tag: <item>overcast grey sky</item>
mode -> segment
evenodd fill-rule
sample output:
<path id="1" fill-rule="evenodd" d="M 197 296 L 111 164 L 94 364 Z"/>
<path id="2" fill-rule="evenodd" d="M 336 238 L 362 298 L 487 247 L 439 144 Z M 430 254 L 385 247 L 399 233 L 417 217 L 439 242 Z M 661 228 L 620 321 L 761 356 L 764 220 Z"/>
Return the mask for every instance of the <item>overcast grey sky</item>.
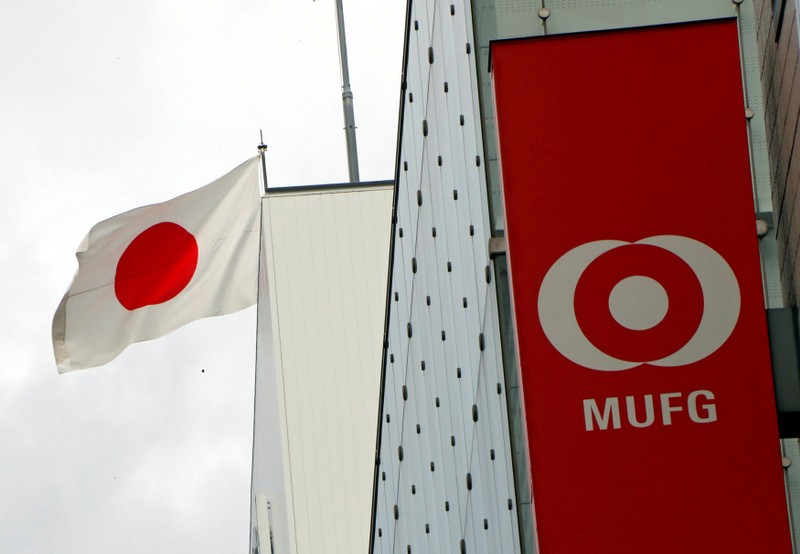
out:
<path id="1" fill-rule="evenodd" d="M 73 2 L 0 0 L 0 215 L 0 254 L 5 304 L 0 326 L 0 553 L 224 553 L 247 552 L 255 329 L 255 309 L 193 323 L 164 338 L 134 345 L 107 366 L 57 376 L 50 340 L 51 318 L 76 269 L 75 248 L 92 225 L 112 215 L 143 205 L 166 200 L 212 181 L 256 153 L 259 129 L 264 129 L 270 186 L 347 181 L 333 0 L 154 0 L 122 1 L 78 0 Z M 344 0 L 362 180 L 388 179 L 393 176 L 405 2 L 401 0 Z"/>

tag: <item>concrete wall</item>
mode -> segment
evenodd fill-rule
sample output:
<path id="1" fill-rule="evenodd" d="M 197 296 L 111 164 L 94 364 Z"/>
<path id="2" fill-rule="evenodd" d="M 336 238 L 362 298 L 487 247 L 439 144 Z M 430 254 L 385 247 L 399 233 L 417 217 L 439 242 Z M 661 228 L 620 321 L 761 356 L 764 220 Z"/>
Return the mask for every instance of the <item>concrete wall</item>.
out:
<path id="1" fill-rule="evenodd" d="M 796 305 L 800 286 L 798 260 L 798 245 L 800 241 L 800 203 L 797 199 L 800 182 L 800 91 L 800 74 L 797 8 L 797 0 L 777 1 L 773 10 L 773 0 L 755 0 L 758 42 L 761 61 L 761 79 L 765 101 L 765 117 L 770 159 L 771 178 L 774 191 L 775 222 L 779 243 L 781 273 L 786 299 L 790 305 Z M 781 18 L 780 10 L 783 3 L 783 13 Z"/>

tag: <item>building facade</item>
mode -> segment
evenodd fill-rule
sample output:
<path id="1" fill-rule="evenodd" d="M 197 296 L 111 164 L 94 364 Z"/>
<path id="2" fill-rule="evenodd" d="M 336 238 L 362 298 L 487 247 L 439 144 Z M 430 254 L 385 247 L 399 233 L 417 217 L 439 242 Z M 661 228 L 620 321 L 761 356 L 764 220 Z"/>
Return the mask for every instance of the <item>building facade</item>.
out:
<path id="1" fill-rule="evenodd" d="M 759 243 L 765 307 L 770 314 L 773 360 L 795 350 L 796 334 L 791 321 L 776 321 L 775 314 L 790 314 L 797 303 L 798 225 L 796 196 L 800 181 L 800 124 L 800 96 L 798 11 L 795 0 L 470 0 L 409 0 L 408 9 L 385 338 L 371 543 L 373 553 L 426 552 L 537 552 L 534 501 L 524 403 L 517 360 L 505 243 L 505 228 L 490 56 L 492 41 L 724 19 L 735 20 L 738 33 L 755 217 L 762 226 Z M 799 410 L 790 379 L 778 378 L 778 407 L 782 412 L 782 452 L 790 520 L 785 522 L 787 536 L 800 528 L 800 452 L 790 421 Z M 797 378 L 796 358 L 793 354 L 780 364 Z M 593 471 L 588 458 L 585 472 Z"/>
<path id="2" fill-rule="evenodd" d="M 251 500 L 250 553 L 312 554 L 319 552 L 364 552 L 368 547 L 374 443 L 374 422 L 376 418 L 384 299 L 392 193 L 390 182 L 271 188 L 264 197 L 260 262 Z"/>

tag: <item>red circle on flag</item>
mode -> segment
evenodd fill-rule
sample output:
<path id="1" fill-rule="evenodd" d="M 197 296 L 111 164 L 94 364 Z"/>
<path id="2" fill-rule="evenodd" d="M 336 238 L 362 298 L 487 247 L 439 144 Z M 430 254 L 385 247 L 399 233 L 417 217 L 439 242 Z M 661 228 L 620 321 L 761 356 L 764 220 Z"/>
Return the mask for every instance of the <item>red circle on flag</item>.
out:
<path id="1" fill-rule="evenodd" d="M 699 280 L 689 265 L 677 255 L 663 248 L 642 244 L 629 244 L 611 250 L 600 256 L 587 267 L 577 284 L 574 299 L 576 318 L 582 331 L 595 346 L 610 356 L 630 362 L 646 362 L 663 358 L 675 352 L 685 345 L 697 331 L 704 309 L 704 299 Z M 631 276 L 642 276 L 651 278 L 662 286 L 668 297 L 668 309 L 662 320 L 650 329 L 636 330 L 623 327 L 612 315 L 609 305 L 609 297 L 614 287 L 622 280 Z"/>
<path id="2" fill-rule="evenodd" d="M 194 236 L 181 226 L 171 222 L 162 222 L 148 228 L 135 237 L 122 254 L 117 264 L 114 286 L 116 296 L 122 306 L 130 311 L 150 305 L 161 304 L 175 297 L 188 285 L 196 270 L 198 258 L 198 247 Z"/>

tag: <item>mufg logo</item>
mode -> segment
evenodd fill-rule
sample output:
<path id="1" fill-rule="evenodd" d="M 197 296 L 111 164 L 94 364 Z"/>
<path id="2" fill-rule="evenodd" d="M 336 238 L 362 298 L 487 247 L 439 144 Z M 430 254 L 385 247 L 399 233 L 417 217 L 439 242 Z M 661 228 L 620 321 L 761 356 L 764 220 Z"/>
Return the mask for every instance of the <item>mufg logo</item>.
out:
<path id="1" fill-rule="evenodd" d="M 684 366 L 706 358 L 722 346 L 730 336 L 739 318 L 741 299 L 737 280 L 730 266 L 718 252 L 697 240 L 677 235 L 662 235 L 643 239 L 634 243 L 612 240 L 593 241 L 574 248 L 560 257 L 545 275 L 538 297 L 538 312 L 543 331 L 556 350 L 576 364 L 592 370 L 607 372 L 626 371 L 643 364 L 666 367 Z M 635 428 L 650 427 L 656 420 L 655 404 L 660 404 L 660 423 L 671 426 L 675 412 L 684 412 L 695 424 L 716 421 L 713 392 L 704 390 L 689 393 L 669 392 L 642 397 L 607 398 L 601 408 L 596 399 L 583 400 L 586 430 L 620 428 L 623 420 L 621 412 L 626 412 L 628 423 Z"/>

